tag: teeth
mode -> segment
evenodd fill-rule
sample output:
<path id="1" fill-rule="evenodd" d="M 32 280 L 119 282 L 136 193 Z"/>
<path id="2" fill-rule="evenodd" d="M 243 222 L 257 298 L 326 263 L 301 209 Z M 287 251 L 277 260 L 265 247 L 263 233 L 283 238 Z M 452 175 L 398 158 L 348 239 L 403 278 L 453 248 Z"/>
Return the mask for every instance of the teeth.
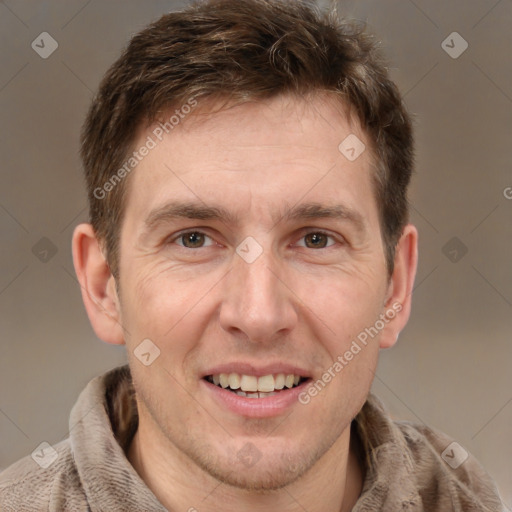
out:
<path id="1" fill-rule="evenodd" d="M 240 376 L 236 373 L 230 373 L 228 379 L 229 383 L 229 387 L 233 390 L 240 388 Z"/>
<path id="2" fill-rule="evenodd" d="M 269 374 L 264 376 L 258 377 L 250 375 L 242 375 L 235 373 L 222 373 L 213 375 L 208 379 L 215 384 L 225 389 L 229 388 L 234 391 L 240 396 L 252 398 L 271 396 L 276 395 L 275 391 L 283 390 L 285 388 L 291 388 L 299 384 L 301 378 L 299 375 L 279 373 L 275 375 Z"/>
<path id="3" fill-rule="evenodd" d="M 284 388 L 285 384 L 285 375 L 281 373 L 277 375 L 275 379 L 275 389 L 280 390 Z"/>
<path id="4" fill-rule="evenodd" d="M 240 381 L 240 386 L 243 391 L 250 392 L 254 392 L 258 391 L 258 378 L 254 376 L 242 375 Z"/>
<path id="5" fill-rule="evenodd" d="M 258 378 L 257 387 L 258 391 L 267 392 L 273 392 L 275 388 L 275 381 L 273 375 L 267 375 Z"/>
<path id="6" fill-rule="evenodd" d="M 220 374 L 219 377 L 219 381 L 222 388 L 226 388 L 229 386 L 229 382 L 228 375 L 226 374 Z M 213 379 L 215 383 L 215 375 L 213 378 Z"/>

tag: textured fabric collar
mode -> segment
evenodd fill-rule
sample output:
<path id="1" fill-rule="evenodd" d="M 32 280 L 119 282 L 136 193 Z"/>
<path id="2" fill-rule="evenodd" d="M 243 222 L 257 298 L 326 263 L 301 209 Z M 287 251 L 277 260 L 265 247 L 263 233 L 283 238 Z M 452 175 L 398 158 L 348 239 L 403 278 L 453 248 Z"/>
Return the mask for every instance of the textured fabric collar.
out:
<path id="1" fill-rule="evenodd" d="M 137 427 L 137 415 L 130 372 L 127 365 L 115 369 L 91 381 L 81 394 L 70 414 L 70 439 L 73 455 L 84 491 L 92 511 L 123 510 L 128 511 L 166 511 L 142 480 L 127 459 L 124 451 Z"/>
<path id="2" fill-rule="evenodd" d="M 418 492 L 416 480 L 413 476 L 414 465 L 409 448 L 396 425 L 392 422 L 379 399 L 371 393 L 362 409 L 353 422 L 353 427 L 357 431 L 364 455 L 363 463 L 366 473 L 362 493 L 352 512 L 373 512 L 377 510 L 404 511 L 418 511 L 423 510 L 421 497 Z"/>

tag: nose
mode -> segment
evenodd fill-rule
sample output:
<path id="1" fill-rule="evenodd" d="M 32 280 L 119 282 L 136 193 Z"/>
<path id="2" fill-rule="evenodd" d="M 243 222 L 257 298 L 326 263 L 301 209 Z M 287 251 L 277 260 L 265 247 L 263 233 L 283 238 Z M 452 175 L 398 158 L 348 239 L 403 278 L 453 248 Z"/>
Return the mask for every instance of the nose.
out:
<path id="1" fill-rule="evenodd" d="M 258 344 L 273 344 L 280 338 L 292 331 L 297 322 L 297 313 L 294 304 L 294 295 L 289 286 L 286 277 L 273 260 L 272 255 L 264 252 L 251 264 L 235 254 L 232 270 L 227 274 L 223 291 L 223 299 L 220 311 L 220 326 L 226 331 L 242 340 Z"/>

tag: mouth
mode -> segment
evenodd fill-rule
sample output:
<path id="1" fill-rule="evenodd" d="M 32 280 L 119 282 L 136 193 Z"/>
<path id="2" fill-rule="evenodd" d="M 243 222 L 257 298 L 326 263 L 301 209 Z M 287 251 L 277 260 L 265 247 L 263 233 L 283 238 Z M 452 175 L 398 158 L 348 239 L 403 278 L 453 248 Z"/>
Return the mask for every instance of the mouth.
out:
<path id="1" fill-rule="evenodd" d="M 312 374 L 303 367 L 284 362 L 268 362 L 264 365 L 253 364 L 242 361 L 227 362 L 204 372 L 200 378 L 201 388 L 209 398 L 221 411 L 221 415 L 227 412 L 239 417 L 250 418 L 273 418 L 290 413 L 290 409 L 300 404 L 299 396 L 312 381 Z"/>
<path id="2" fill-rule="evenodd" d="M 244 398 L 268 398 L 276 396 L 303 385 L 309 378 L 294 374 L 287 374 L 281 373 L 258 376 L 234 373 L 221 373 L 204 376 L 204 380 L 217 387 L 225 390 Z"/>

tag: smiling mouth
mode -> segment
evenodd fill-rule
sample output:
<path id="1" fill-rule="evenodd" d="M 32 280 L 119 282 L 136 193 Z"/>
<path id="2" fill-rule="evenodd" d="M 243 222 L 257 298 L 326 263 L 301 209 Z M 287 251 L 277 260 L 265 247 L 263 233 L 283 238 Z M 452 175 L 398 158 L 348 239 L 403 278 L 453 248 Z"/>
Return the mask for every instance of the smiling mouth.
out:
<path id="1" fill-rule="evenodd" d="M 310 379 L 298 375 L 281 373 L 273 375 L 272 374 L 259 377 L 234 373 L 222 373 L 220 374 L 209 375 L 203 378 L 210 383 L 218 387 L 242 397 L 253 398 L 264 398 L 274 396 L 301 385 Z"/>

